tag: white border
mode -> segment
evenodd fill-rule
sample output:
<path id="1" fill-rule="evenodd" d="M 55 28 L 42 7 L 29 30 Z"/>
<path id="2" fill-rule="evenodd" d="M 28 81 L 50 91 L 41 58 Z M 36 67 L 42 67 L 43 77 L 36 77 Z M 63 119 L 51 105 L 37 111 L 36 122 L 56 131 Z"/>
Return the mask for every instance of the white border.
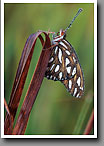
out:
<path id="1" fill-rule="evenodd" d="M 43 2 L 45 1 L 43 0 L 38 0 L 38 3 L 94 3 L 94 135 L 4 135 L 4 3 L 34 3 L 34 0 L 5 0 L 1 0 L 1 138 L 97 138 L 97 0 L 65 0 L 52 0 Z"/>
<path id="2" fill-rule="evenodd" d="M 46 1 L 42 0 L 37 0 L 39 1 L 34 3 L 37 3 L 96 3 L 97 5 L 97 0 L 63 0 L 65 1 L 61 0 L 49 0 L 51 1 L 45 0 Z M 35 0 L 1 0 L 1 3 L 33 3 L 35 2 L 33 1 Z"/>
<path id="3" fill-rule="evenodd" d="M 97 0 L 95 4 L 94 2 L 94 136 L 95 134 L 97 138 Z"/>

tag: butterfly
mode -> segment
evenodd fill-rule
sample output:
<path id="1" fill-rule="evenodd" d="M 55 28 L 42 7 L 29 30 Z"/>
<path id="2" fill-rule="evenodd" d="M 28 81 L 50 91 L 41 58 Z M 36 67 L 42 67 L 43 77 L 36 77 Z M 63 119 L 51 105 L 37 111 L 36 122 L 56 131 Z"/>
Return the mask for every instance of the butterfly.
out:
<path id="1" fill-rule="evenodd" d="M 79 60 L 75 51 L 71 44 L 66 40 L 66 32 L 70 27 L 76 18 L 82 10 L 81 8 L 80 8 L 75 16 L 72 20 L 69 26 L 64 30 L 61 29 L 58 33 L 53 35 L 52 45 L 56 45 L 52 48 L 52 53 L 51 53 L 47 68 L 45 73 L 45 77 L 48 79 L 56 81 L 61 81 L 69 92 L 70 92 L 71 95 L 77 98 L 79 98 L 83 95 L 84 91 L 84 79 L 83 72 L 81 66 L 79 62 Z"/>

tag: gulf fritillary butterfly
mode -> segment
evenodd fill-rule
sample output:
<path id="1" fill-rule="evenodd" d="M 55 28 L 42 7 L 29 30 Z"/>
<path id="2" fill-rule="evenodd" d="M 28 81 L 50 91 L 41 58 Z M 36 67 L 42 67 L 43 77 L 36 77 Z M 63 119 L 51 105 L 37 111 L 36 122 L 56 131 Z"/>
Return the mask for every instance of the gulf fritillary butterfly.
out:
<path id="1" fill-rule="evenodd" d="M 71 94 L 73 96 L 79 98 L 83 95 L 84 89 L 84 78 L 80 63 L 79 64 L 79 60 L 75 51 L 71 44 L 65 39 L 66 37 L 66 32 L 70 27 L 76 18 L 82 10 L 81 8 L 80 8 L 75 16 L 72 20 L 70 24 L 65 30 L 65 31 L 61 29 L 56 35 L 53 35 L 52 45 L 55 45 L 56 43 L 56 46 L 52 48 L 52 54 L 51 54 L 49 62 L 45 73 L 45 78 L 46 76 L 48 80 L 49 79 L 56 81 L 60 81 L 64 84 L 67 89 Z"/>

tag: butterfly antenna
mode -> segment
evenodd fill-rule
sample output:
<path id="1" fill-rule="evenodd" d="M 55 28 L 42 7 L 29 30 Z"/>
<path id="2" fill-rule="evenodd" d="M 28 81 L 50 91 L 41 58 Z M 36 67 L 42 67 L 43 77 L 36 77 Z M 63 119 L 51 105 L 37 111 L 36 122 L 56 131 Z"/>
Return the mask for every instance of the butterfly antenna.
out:
<path id="1" fill-rule="evenodd" d="M 83 10 L 84 9 L 80 8 L 79 9 L 77 13 L 74 17 L 69 25 L 65 30 L 65 34 L 68 29 L 69 29 L 76 18 Z"/>

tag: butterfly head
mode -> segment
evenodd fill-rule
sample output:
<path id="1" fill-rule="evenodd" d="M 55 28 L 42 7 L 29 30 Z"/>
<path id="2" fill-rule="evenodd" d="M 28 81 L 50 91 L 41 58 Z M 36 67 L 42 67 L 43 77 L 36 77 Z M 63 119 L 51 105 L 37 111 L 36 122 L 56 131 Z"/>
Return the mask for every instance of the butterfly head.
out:
<path id="1" fill-rule="evenodd" d="M 59 34 L 61 36 L 63 36 L 65 31 L 62 29 L 60 29 Z"/>
<path id="2" fill-rule="evenodd" d="M 53 35 L 53 38 L 52 42 L 55 43 L 55 42 L 59 42 L 66 37 L 66 34 L 64 30 L 62 29 L 60 29 L 60 31 L 58 33 Z"/>
<path id="3" fill-rule="evenodd" d="M 61 38 L 62 35 L 64 39 L 66 36 L 65 30 L 61 29 L 60 28 L 60 32 L 59 33 Z"/>

